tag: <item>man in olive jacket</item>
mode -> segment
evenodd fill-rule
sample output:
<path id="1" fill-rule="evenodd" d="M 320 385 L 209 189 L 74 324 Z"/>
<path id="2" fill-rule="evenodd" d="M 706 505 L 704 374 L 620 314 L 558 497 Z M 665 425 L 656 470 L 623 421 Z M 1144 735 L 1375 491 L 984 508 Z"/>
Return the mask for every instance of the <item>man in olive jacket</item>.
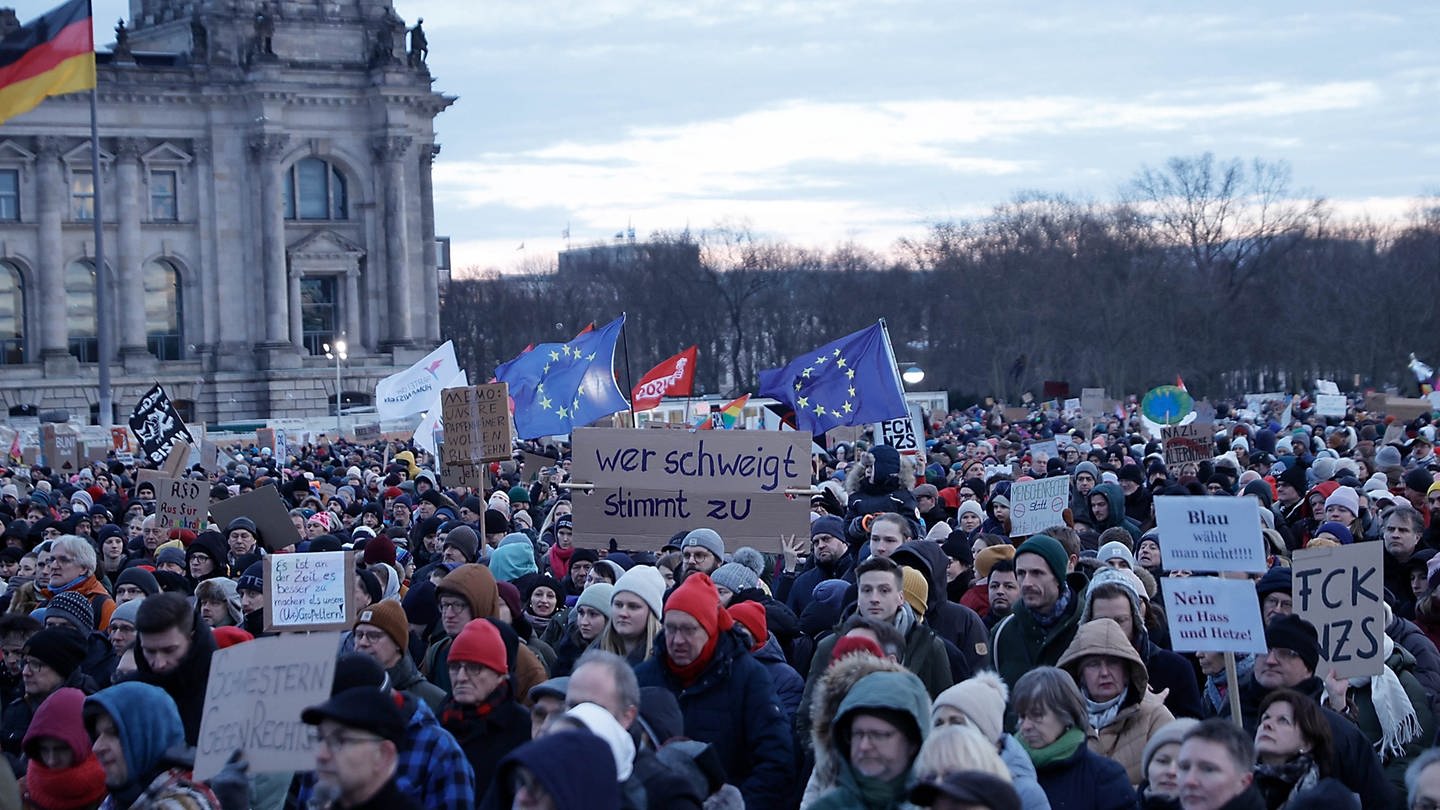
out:
<path id="1" fill-rule="evenodd" d="M 1015 567 L 1022 597 L 1010 615 L 991 630 L 991 644 L 994 667 L 1011 689 L 1025 673 L 1039 666 L 1055 666 L 1076 635 L 1087 580 L 1080 573 L 1067 575 L 1068 556 L 1060 542 L 1046 535 L 1033 535 L 1016 550 Z"/>

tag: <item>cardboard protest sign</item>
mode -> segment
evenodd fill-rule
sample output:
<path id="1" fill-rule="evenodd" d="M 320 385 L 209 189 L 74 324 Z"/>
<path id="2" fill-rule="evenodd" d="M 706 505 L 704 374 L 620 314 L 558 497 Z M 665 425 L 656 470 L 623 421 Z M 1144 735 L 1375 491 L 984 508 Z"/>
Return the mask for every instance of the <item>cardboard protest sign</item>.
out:
<path id="1" fill-rule="evenodd" d="M 1063 522 L 1063 513 L 1068 504 L 1070 484 L 1070 475 L 1013 483 L 1010 496 L 1011 506 L 1011 537 L 1018 537 L 1031 535 Z"/>
<path id="2" fill-rule="evenodd" d="M 1322 663 L 1315 674 L 1323 676 L 1332 667 L 1341 678 L 1367 677 L 1380 674 L 1384 667 L 1383 545 L 1377 541 L 1330 548 L 1300 549 L 1294 553 L 1292 572 L 1293 605 L 1296 613 L 1315 626 L 1320 640 Z"/>
<path id="3" fill-rule="evenodd" d="M 528 452 L 524 452 L 522 464 L 522 480 L 527 482 L 536 480 L 543 469 L 557 464 L 557 460 L 546 456 Z"/>
<path id="4" fill-rule="evenodd" d="M 1083 388 L 1081 393 L 1080 402 L 1081 411 L 1086 415 L 1097 416 L 1107 412 L 1106 404 L 1107 396 L 1104 388 Z"/>
<path id="5" fill-rule="evenodd" d="M 477 464 L 481 459 L 481 444 L 479 434 L 479 417 L 476 405 L 476 386 L 443 388 L 440 398 L 444 428 L 444 443 L 440 453 L 443 466 L 452 467 Z"/>
<path id="6" fill-rule="evenodd" d="M 484 486 L 484 468 L 476 464 L 465 463 L 454 465 L 442 463 L 441 474 L 442 483 L 448 487 L 465 487 L 478 490 Z"/>
<path id="7" fill-rule="evenodd" d="M 164 529 L 187 529 L 198 533 L 205 530 L 207 522 L 209 491 L 202 481 L 168 477 L 160 477 L 156 482 L 157 501 L 156 522 L 158 527 Z"/>
<path id="8" fill-rule="evenodd" d="M 329 630 L 345 630 L 353 624 L 356 605 L 353 594 L 356 572 L 354 552 L 339 552 L 271 554 L 265 558 L 267 568 L 264 582 L 265 628 L 266 632 Z"/>
<path id="9" fill-rule="evenodd" d="M 322 636 L 298 635 L 264 637 L 216 651 L 211 659 L 203 714 L 195 753 L 194 778 L 205 781 L 217 774 L 234 751 L 243 749 L 250 773 L 305 771 L 315 768 L 315 749 L 307 726 L 299 719 L 304 709 L 329 699 L 340 636 L 336 633 Z"/>
<path id="10" fill-rule="evenodd" d="M 474 385 L 481 461 L 498 461 L 510 458 L 513 450 L 512 425 L 508 404 L 509 398 L 507 382 Z"/>
<path id="11" fill-rule="evenodd" d="M 1008 406 L 1003 409 L 1003 416 L 1006 422 L 1023 422 L 1028 420 L 1030 415 L 1029 409 L 1024 407 L 1014 407 Z"/>
<path id="12" fill-rule="evenodd" d="M 180 477 L 188 464 L 191 448 L 189 444 L 182 439 L 177 438 L 170 445 L 171 449 L 169 454 L 160 466 L 160 471 L 171 478 Z"/>
<path id="13" fill-rule="evenodd" d="M 72 427 L 51 423 L 45 423 L 40 426 L 41 444 L 46 465 L 59 472 L 71 474 L 78 472 L 81 462 L 78 438 Z"/>
<path id="14" fill-rule="evenodd" d="M 1386 399 L 1384 410 L 1386 414 L 1394 417 L 1398 420 L 1410 421 L 1431 413 L 1432 408 L 1429 400 L 1420 398 L 1406 398 L 1391 396 Z"/>
<path id="15" fill-rule="evenodd" d="M 1165 463 L 1172 477 L 1197 474 L 1200 462 L 1211 460 L 1214 456 L 1214 428 L 1212 423 L 1202 423 L 1198 420 L 1185 425 L 1164 426 L 1161 431 Z"/>
<path id="16" fill-rule="evenodd" d="M 1347 401 L 1345 396 L 1337 394 L 1316 394 L 1316 414 L 1322 417 L 1330 417 L 1343 418 L 1347 411 Z"/>
<path id="17" fill-rule="evenodd" d="M 1162 564 L 1168 571 L 1236 572 L 1262 573 L 1269 568 L 1261 532 L 1258 500 L 1247 497 L 1161 496 L 1154 499 L 1154 507 L 1161 538 Z"/>
<path id="18" fill-rule="evenodd" d="M 262 449 L 269 448 L 274 455 L 276 447 L 276 431 L 272 428 L 260 428 L 256 430 L 256 446 Z"/>
<path id="19" fill-rule="evenodd" d="M 381 436 L 381 425 L 377 422 L 371 423 L 355 425 L 353 429 L 353 434 L 356 441 L 365 443 L 378 441 Z"/>
<path id="20" fill-rule="evenodd" d="M 1083 411 L 1082 402 L 1080 398 L 1068 398 L 1063 401 L 1062 410 L 1065 415 L 1071 417 L 1078 417 Z"/>
<path id="21" fill-rule="evenodd" d="M 1042 453 L 1046 460 L 1059 457 L 1060 451 L 1059 443 L 1057 438 L 1053 438 L 1048 440 L 1042 441 L 1032 442 L 1029 448 L 1032 459 L 1037 461 Z"/>
<path id="22" fill-rule="evenodd" d="M 1266 649 L 1263 624 L 1254 585 L 1249 579 L 1225 579 L 1214 577 L 1164 577 L 1162 581 L 1166 613 L 1173 649 L 1177 652 L 1209 652 L 1264 653 Z"/>
<path id="23" fill-rule="evenodd" d="M 273 551 L 299 542 L 300 537 L 289 515 L 289 511 L 273 483 L 241 495 L 212 503 L 209 509 L 212 519 L 222 533 L 234 518 L 244 516 L 254 521 L 260 534 L 259 542 L 266 550 Z"/>
<path id="24" fill-rule="evenodd" d="M 748 431 L 690 432 L 584 428 L 575 430 L 572 478 L 579 483 L 594 483 L 593 492 L 574 492 L 576 545 L 603 547 L 613 537 L 622 548 L 658 550 L 679 528 L 710 527 L 730 544 L 755 546 L 759 551 L 780 552 L 779 536 L 808 531 L 809 498 L 786 495 L 786 489 L 809 489 L 811 433 L 800 431 Z"/>
<path id="25" fill-rule="evenodd" d="M 1316 389 L 1317 395 L 1340 395 L 1337 383 L 1330 380 L 1316 379 Z"/>

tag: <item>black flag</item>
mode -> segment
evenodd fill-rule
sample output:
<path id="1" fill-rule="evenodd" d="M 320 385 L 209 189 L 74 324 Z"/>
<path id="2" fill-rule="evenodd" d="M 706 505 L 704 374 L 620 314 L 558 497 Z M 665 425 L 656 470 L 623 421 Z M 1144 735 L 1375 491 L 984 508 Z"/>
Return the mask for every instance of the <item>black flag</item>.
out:
<path id="1" fill-rule="evenodd" d="M 139 440 L 141 452 L 148 461 L 157 465 L 163 463 L 171 451 L 173 444 L 177 439 L 193 445 L 194 440 L 162 386 L 157 383 L 141 397 L 131 414 L 129 425 Z"/>

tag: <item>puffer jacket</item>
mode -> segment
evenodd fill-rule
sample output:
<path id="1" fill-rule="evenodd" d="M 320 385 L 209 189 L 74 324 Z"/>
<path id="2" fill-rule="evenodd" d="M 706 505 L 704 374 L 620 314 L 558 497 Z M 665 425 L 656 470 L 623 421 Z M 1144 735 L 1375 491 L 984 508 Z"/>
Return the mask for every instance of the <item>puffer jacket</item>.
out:
<path id="1" fill-rule="evenodd" d="M 864 520 L 866 516 L 878 513 L 893 512 L 906 518 L 912 525 L 912 536 L 923 536 L 917 503 L 911 492 L 915 484 L 915 474 L 912 461 L 907 457 L 901 456 L 895 448 L 880 444 L 861 457 L 860 462 L 852 466 L 845 483 L 848 499 L 844 521 L 851 550 L 855 551 L 868 540 L 868 528 Z"/>
<path id="2" fill-rule="evenodd" d="M 1417 728 L 1415 737 L 1404 745 L 1401 753 L 1391 750 L 1382 750 L 1384 728 L 1376 710 L 1370 678 L 1352 679 L 1348 698 L 1355 706 L 1355 720 L 1360 730 L 1380 755 L 1385 777 L 1397 796 L 1406 796 L 1405 772 L 1411 762 L 1430 746 L 1436 735 L 1436 718 L 1430 708 L 1428 696 L 1414 674 L 1415 659 L 1407 650 L 1386 637 L 1384 641 L 1386 649 L 1386 666 L 1395 674 L 1414 709 Z"/>
<path id="3" fill-rule="evenodd" d="M 1386 635 L 1412 655 L 1415 661 L 1413 673 L 1425 690 L 1430 699 L 1431 712 L 1440 717 L 1440 650 L 1430 638 L 1416 623 L 1401 617 L 1391 615 L 1387 612 L 1390 617 L 1385 629 Z"/>
<path id="4" fill-rule="evenodd" d="M 925 576 L 929 588 L 925 623 L 942 639 L 955 645 L 965 665 L 961 672 L 952 672 L 953 679 L 958 682 L 985 668 L 989 641 L 988 632 L 984 622 L 974 610 L 950 601 L 945 588 L 949 560 L 941 546 L 933 541 L 908 541 L 892 554 L 892 560 L 900 565 L 913 567 Z"/>
<path id="5" fill-rule="evenodd" d="M 775 636 L 771 635 L 761 647 L 751 655 L 764 666 L 773 681 L 777 699 L 784 713 L 787 726 L 791 724 L 798 709 L 804 693 L 804 681 L 788 663 Z"/>
<path id="6" fill-rule="evenodd" d="M 931 704 L 923 684 L 910 672 L 876 672 L 863 677 L 846 693 L 831 724 L 832 729 L 842 728 L 857 714 L 870 710 L 884 710 L 895 713 L 896 719 L 913 722 L 914 729 L 901 728 L 910 739 L 923 743 L 930 728 L 929 716 Z M 890 797 L 869 795 L 858 787 L 857 774 L 832 733 L 829 744 L 831 757 L 837 764 L 837 780 L 835 785 L 823 793 L 809 806 L 815 810 L 888 810 L 904 806 L 907 779 L 899 779 Z"/>
<path id="7" fill-rule="evenodd" d="M 1102 728 L 1092 730 L 1096 736 L 1090 738 L 1090 748 L 1124 766 L 1131 785 L 1137 785 L 1146 777 L 1142 771 L 1142 758 L 1144 747 L 1154 732 L 1174 718 L 1159 696 L 1148 691 L 1148 673 L 1142 660 L 1119 625 L 1111 619 L 1103 618 L 1085 623 L 1078 629 L 1074 640 L 1059 661 L 1059 667 L 1070 673 L 1083 692 L 1082 664 L 1088 656 L 1103 655 L 1125 660 L 1128 677 L 1128 690 L 1114 719 Z"/>

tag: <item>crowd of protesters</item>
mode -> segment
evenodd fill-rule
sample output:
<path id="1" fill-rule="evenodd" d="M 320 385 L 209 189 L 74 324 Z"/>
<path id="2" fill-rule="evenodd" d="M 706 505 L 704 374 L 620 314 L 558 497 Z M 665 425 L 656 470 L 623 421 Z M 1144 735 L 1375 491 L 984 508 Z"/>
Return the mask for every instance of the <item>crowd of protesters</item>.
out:
<path id="1" fill-rule="evenodd" d="M 479 493 L 441 480 L 433 458 L 402 443 L 318 442 L 276 459 L 270 448 L 233 445 L 229 463 L 184 474 L 208 482 L 212 504 L 272 484 L 287 503 L 294 530 L 271 538 L 248 516 L 197 533 L 158 527 L 154 487 L 114 459 L 65 476 L 43 466 L 0 469 L 0 700 L 0 745 L 11 767 L 0 769 L 0 808 L 240 808 L 973 808 L 1041 810 L 1433 809 L 1440 805 L 1440 755 L 1435 748 L 1440 697 L 1440 532 L 1435 425 L 1353 410 L 1345 419 L 1321 418 L 1300 402 L 1283 425 L 1275 415 L 1217 407 L 1214 458 L 1173 472 L 1138 417 L 1074 421 L 1037 411 L 1021 423 L 979 408 L 932 416 L 923 453 L 908 456 L 887 445 L 837 444 L 815 455 L 809 536 L 780 536 L 774 554 L 736 546 L 710 526 L 681 524 L 658 551 L 577 544 L 566 444 L 524 445 L 514 460 L 490 465 Z M 303 712 L 317 760 L 313 772 L 250 773 L 242 750 L 208 783 L 191 774 L 214 653 L 265 636 L 266 555 L 356 550 L 355 624 L 339 638 L 331 698 Z M 1208 573 L 1163 570 L 1153 502 L 1168 495 L 1256 499 L 1269 570 L 1253 577 L 1267 652 L 1236 656 L 1233 680 L 1221 653 L 1173 651 L 1161 591 L 1164 578 Z M 1341 679 L 1324 663 L 1318 630 L 1295 613 L 1289 557 L 1299 548 L 1383 543 L 1385 618 L 1379 676 Z M 1009 497 L 1016 481 L 1070 475 L 1064 521 L 1030 536 L 1013 536 Z"/>

